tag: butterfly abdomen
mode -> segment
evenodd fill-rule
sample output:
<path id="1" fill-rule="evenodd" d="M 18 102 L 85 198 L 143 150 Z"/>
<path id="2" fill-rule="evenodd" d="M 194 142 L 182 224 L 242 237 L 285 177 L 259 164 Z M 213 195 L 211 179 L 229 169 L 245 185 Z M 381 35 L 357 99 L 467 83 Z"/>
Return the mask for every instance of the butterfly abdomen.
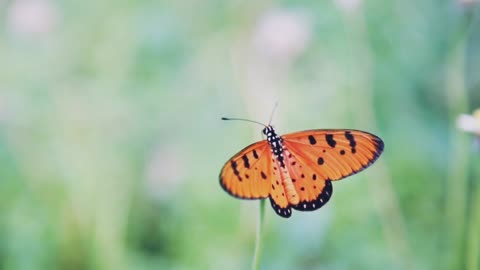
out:
<path id="1" fill-rule="evenodd" d="M 299 195 L 296 190 L 291 177 L 287 169 L 288 168 L 282 167 L 282 174 L 283 184 L 288 202 L 292 205 L 297 205 L 299 202 Z"/>

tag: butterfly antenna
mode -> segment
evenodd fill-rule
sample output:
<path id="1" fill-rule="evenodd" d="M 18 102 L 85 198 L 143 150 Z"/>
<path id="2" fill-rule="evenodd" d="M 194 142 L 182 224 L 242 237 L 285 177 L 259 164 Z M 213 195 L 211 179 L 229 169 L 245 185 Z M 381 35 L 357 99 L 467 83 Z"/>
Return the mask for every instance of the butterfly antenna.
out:
<path id="1" fill-rule="evenodd" d="M 268 125 L 271 125 L 272 120 L 275 112 L 278 106 L 278 103 L 280 102 L 276 101 L 273 109 L 270 116 L 269 123 Z"/>
<path id="2" fill-rule="evenodd" d="M 222 117 L 221 120 L 225 120 L 227 121 L 232 120 L 236 120 L 250 122 L 258 124 L 264 126 L 264 127 L 268 126 L 264 124 L 259 122 L 247 119 L 239 118 L 232 118 Z"/>

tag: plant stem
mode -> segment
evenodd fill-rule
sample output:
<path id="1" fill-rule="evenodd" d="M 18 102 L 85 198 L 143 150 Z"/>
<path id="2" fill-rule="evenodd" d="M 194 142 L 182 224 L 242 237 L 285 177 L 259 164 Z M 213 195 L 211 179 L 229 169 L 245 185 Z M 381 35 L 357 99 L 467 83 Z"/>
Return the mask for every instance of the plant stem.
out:
<path id="1" fill-rule="evenodd" d="M 252 270 L 258 270 L 259 268 L 260 262 L 261 246 L 262 234 L 261 236 L 264 219 L 265 205 L 265 201 L 263 198 L 261 201 L 260 199 L 259 212 L 259 220 L 258 218 L 256 237 L 254 254 L 252 264 Z"/>
<path id="2" fill-rule="evenodd" d="M 480 170 L 478 164 L 480 164 L 480 156 L 472 155 L 472 163 L 473 169 L 472 173 L 473 191 L 471 197 L 471 208 L 469 216 L 468 225 L 468 233 L 467 244 L 466 269 L 479 269 L 480 262 L 479 258 L 480 250 L 480 209 L 479 205 L 480 201 L 480 187 L 479 183 L 480 179 Z"/>

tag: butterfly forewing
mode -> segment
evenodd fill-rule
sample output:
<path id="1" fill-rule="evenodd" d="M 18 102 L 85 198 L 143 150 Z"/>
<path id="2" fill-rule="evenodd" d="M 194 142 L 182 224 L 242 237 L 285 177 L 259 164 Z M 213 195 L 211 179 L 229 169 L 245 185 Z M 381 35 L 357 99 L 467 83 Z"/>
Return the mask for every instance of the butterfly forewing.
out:
<path id="1" fill-rule="evenodd" d="M 236 197 L 244 199 L 255 199 L 266 198 L 270 195 L 271 185 L 273 180 L 271 156 L 271 152 L 268 143 L 265 141 L 260 141 L 245 148 L 238 153 L 225 164 L 222 169 L 220 175 L 220 183 L 224 190 Z"/>
<path id="2" fill-rule="evenodd" d="M 324 180 L 339 180 L 353 174 L 357 173 L 372 164 L 379 156 L 383 150 L 383 141 L 378 137 L 372 134 L 366 132 L 354 130 L 312 130 L 288 134 L 283 137 L 285 146 L 288 150 L 303 166 L 319 177 Z M 296 167 L 293 170 L 303 171 L 300 167 Z"/>

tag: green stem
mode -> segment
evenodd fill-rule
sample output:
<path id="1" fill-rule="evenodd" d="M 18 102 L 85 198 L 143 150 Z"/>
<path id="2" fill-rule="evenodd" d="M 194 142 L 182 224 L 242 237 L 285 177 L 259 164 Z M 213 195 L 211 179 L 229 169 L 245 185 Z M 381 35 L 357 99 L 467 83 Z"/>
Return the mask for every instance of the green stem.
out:
<path id="1" fill-rule="evenodd" d="M 261 242 L 262 238 L 261 236 L 264 219 L 265 205 L 265 201 L 263 198 L 261 201 L 260 199 L 259 212 L 259 217 L 257 225 L 257 229 L 255 247 L 253 259 L 252 264 L 252 270 L 258 270 L 259 268 L 260 262 L 261 246 Z"/>
<path id="2" fill-rule="evenodd" d="M 471 201 L 471 212 L 469 216 L 468 228 L 467 249 L 467 257 L 466 261 L 467 265 L 466 269 L 479 269 L 480 263 L 479 257 L 480 253 L 480 187 L 480 166 L 477 164 L 480 164 L 480 156 L 475 155 L 472 157 L 473 171 L 472 173 L 473 189 Z"/>

